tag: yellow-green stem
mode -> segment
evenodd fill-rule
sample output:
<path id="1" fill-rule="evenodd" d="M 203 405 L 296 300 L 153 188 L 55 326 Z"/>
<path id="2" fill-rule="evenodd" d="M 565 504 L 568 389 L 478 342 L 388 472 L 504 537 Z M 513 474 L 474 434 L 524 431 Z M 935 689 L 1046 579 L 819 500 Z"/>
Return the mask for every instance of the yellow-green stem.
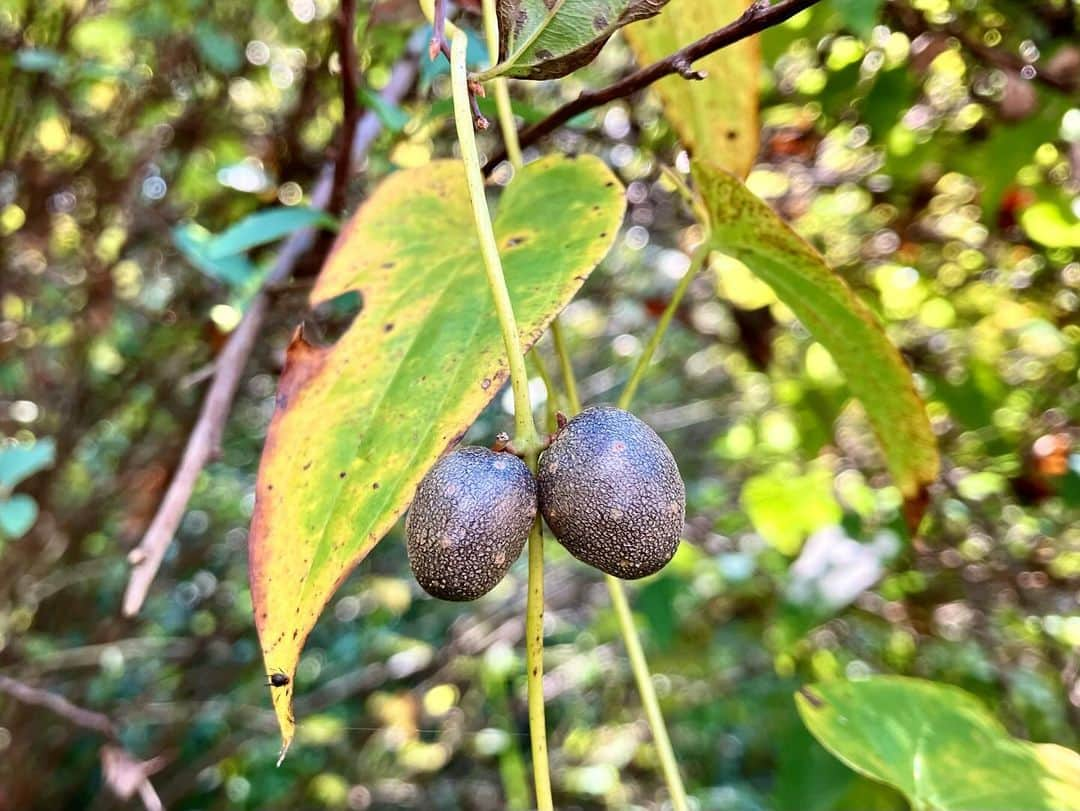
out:
<path id="1" fill-rule="evenodd" d="M 660 761 L 663 775 L 669 791 L 672 808 L 676 811 L 688 811 L 687 797 L 678 765 L 655 690 L 650 672 L 622 582 L 611 575 L 605 575 L 612 602 L 624 640 L 633 674 Z"/>
<path id="2" fill-rule="evenodd" d="M 467 88 L 466 50 L 467 36 L 458 28 L 451 36 L 451 75 L 456 128 L 465 168 L 467 184 L 482 255 L 508 359 L 515 410 L 515 445 L 527 453 L 536 449 L 537 435 L 531 409 L 524 357 L 520 345 L 520 336 L 504 275 L 489 212 L 476 142 Z"/>
<path id="3" fill-rule="evenodd" d="M 571 364 L 570 355 L 566 346 L 560 322 L 557 317 L 550 325 L 553 341 L 559 362 L 562 377 L 568 401 L 572 412 L 576 413 L 581 410 L 581 403 L 577 387 L 576 378 Z"/>
<path id="4" fill-rule="evenodd" d="M 538 438 L 532 414 L 524 356 L 489 214 L 468 96 L 466 58 L 467 38 L 463 31 L 456 30 L 451 33 L 451 76 L 456 128 L 466 173 L 466 180 L 488 280 L 493 296 L 507 354 L 515 405 L 515 445 L 525 452 L 526 462 L 535 472 L 538 449 Z M 526 630 L 526 657 L 530 732 L 533 760 L 533 773 L 539 811 L 554 811 L 550 786 L 543 691 L 543 616 L 544 602 L 542 533 L 538 517 L 530 533 Z"/>
<path id="5" fill-rule="evenodd" d="M 688 811 L 687 795 L 656 693 L 648 666 L 622 581 L 610 575 L 605 575 L 606 580 L 630 662 L 631 668 L 658 754 L 663 775 L 668 788 L 673 811 Z M 675 314 L 693 278 L 705 263 L 709 252 L 707 236 L 695 250 L 686 273 L 677 286 L 646 348 L 640 357 L 618 402 L 619 407 L 625 409 L 629 407 L 636 390 Z M 575 378 L 561 330 L 556 322 L 552 323 L 553 338 L 571 410 L 576 413 L 581 410 Z"/>
<path id="6" fill-rule="evenodd" d="M 704 240 L 697 247 L 692 255 L 688 269 L 676 287 L 668 304 L 662 314 L 655 330 L 633 370 L 629 379 L 622 392 L 617 404 L 619 408 L 628 409 L 637 389 L 683 298 L 694 277 L 704 264 L 710 252 L 708 234 Z"/>

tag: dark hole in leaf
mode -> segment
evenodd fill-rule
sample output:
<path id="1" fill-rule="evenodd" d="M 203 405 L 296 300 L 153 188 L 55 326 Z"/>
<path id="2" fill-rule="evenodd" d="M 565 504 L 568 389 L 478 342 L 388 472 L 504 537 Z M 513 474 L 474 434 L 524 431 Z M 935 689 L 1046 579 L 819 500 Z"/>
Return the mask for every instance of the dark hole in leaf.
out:
<path id="1" fill-rule="evenodd" d="M 310 329 L 319 344 L 326 345 L 336 343 L 351 325 L 355 318 L 362 311 L 362 297 L 359 291 L 353 290 L 341 294 L 316 306 L 305 320 L 305 327 Z"/>

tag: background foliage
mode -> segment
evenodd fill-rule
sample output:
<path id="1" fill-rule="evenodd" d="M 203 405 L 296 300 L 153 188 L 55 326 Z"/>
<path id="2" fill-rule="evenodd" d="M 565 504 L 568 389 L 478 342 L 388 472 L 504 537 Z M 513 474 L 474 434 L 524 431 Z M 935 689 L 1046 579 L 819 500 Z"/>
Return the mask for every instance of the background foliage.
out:
<path id="1" fill-rule="evenodd" d="M 904 809 L 906 799 L 841 765 L 806 733 L 791 695 L 801 683 L 881 672 L 941 680 L 970 690 L 1014 736 L 1076 748 L 1079 743 L 1080 427 L 1077 166 L 1080 160 L 1076 7 L 1066 2 L 829 1 L 761 36 L 761 151 L 747 182 L 840 270 L 914 368 L 944 460 L 920 537 L 909 538 L 877 444 L 830 356 L 744 267 L 723 260 L 697 280 L 638 399 L 638 412 L 671 444 L 688 484 L 688 541 L 667 570 L 631 589 L 682 768 L 701 809 Z M 427 600 L 408 574 L 399 527 L 341 588 L 311 637 L 297 677 L 299 740 L 281 769 L 273 768 L 278 742 L 253 627 L 245 550 L 256 470 L 288 336 L 300 319 L 331 340 L 343 319 L 307 311 L 307 291 L 333 236 L 326 230 L 289 284 L 274 289 L 270 321 L 244 377 L 219 458 L 204 473 L 169 557 L 138 619 L 122 619 L 118 608 L 129 570 L 125 557 L 148 526 L 194 422 L 209 364 L 242 313 L 274 253 L 227 229 L 270 207 L 299 221 L 342 114 L 331 2 L 48 2 L 0 1 L 0 432 L 0 671 L 109 715 L 130 752 L 166 758 L 154 782 L 168 808 L 502 808 L 528 805 L 522 649 L 523 560 L 493 594 L 466 607 Z M 614 249 L 563 318 L 577 370 L 590 402 L 612 400 L 687 262 L 693 226 L 659 168 L 689 164 L 651 92 L 582 116 L 547 142 L 553 150 L 598 153 L 627 185 L 628 214 Z M 661 782 L 600 577 L 551 545 L 548 578 L 548 717 L 559 808 L 657 808 Z M 454 153 L 444 61 L 422 62 L 417 89 L 400 105 L 377 104 L 374 94 L 425 37 L 415 3 L 388 0 L 360 10 L 361 98 L 385 124 L 348 196 L 352 209 L 386 173 Z M 98 759 L 99 735 L 0 697 L 0 809 L 110 807 Z M 617 35 L 595 63 L 561 83 L 514 84 L 515 108 L 525 120 L 629 69 L 631 53 Z M 469 434 L 482 442 L 511 423 L 499 397 Z"/>

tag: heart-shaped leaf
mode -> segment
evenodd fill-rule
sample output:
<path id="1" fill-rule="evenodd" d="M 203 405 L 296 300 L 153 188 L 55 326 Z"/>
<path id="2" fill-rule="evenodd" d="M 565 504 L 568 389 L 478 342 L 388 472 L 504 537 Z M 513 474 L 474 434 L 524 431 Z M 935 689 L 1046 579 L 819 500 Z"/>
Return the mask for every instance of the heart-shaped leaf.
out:
<path id="1" fill-rule="evenodd" d="M 841 277 L 829 268 L 820 254 L 787 225 L 768 205 L 751 193 L 737 178 L 710 164 L 695 160 L 693 176 L 709 212 L 714 248 L 739 260 L 771 287 L 777 296 L 829 352 L 844 375 L 853 394 L 860 400 L 881 444 L 890 471 L 905 500 L 905 512 L 910 528 L 917 525 L 925 509 L 927 485 L 936 478 L 939 463 L 936 444 L 922 401 L 916 392 L 910 371 L 869 308 L 852 291 Z"/>
<path id="2" fill-rule="evenodd" d="M 749 37 L 720 50 L 694 63 L 693 69 L 705 73 L 704 80 L 690 81 L 678 75 L 665 77 L 654 85 L 662 101 L 666 119 L 672 124 L 682 142 L 694 156 L 706 156 L 711 163 L 741 178 L 746 177 L 757 155 L 759 146 L 758 81 L 761 68 L 760 48 L 757 37 Z M 663 58 L 692 42 L 730 23 L 745 11 L 752 0 L 674 0 L 662 15 L 627 28 L 624 34 L 640 64 L 645 66 Z"/>
<path id="3" fill-rule="evenodd" d="M 16 494 L 0 502 L 0 533 L 12 539 L 18 539 L 32 527 L 38 516 L 38 506 L 35 500 L 27 494 Z"/>
<path id="4" fill-rule="evenodd" d="M 1080 754 L 1053 744 L 1035 744 L 1012 738 L 973 696 L 957 688 L 916 679 L 893 677 L 877 677 L 857 682 L 835 681 L 807 687 L 795 696 L 799 712 L 808 729 L 824 747 L 855 771 L 894 787 L 904 793 L 915 811 L 1058 811 L 1080 808 Z"/>
<path id="5" fill-rule="evenodd" d="M 499 27 L 499 64 L 480 75 L 483 80 L 500 75 L 529 79 L 550 79 L 564 76 L 591 62 L 614 32 L 623 26 L 658 14 L 668 0 L 497 0 L 497 12 Z"/>
<path id="6" fill-rule="evenodd" d="M 250 538 L 250 573 L 256 621 L 268 673 L 282 672 L 291 683 L 271 689 L 286 748 L 293 735 L 292 680 L 303 643 L 333 591 L 391 527 L 405 509 L 424 473 L 465 431 L 507 378 L 507 363 L 475 232 L 463 169 L 457 162 L 441 161 L 389 176 L 343 229 L 310 297 L 314 305 L 358 290 L 364 307 L 340 340 L 330 348 L 314 347 L 299 334 L 290 345 L 258 474 L 255 511 Z M 610 171 L 596 157 L 566 158 L 545 158 L 524 168 L 502 194 L 494 225 L 524 348 L 531 346 L 610 248 L 624 215 L 623 189 Z"/>

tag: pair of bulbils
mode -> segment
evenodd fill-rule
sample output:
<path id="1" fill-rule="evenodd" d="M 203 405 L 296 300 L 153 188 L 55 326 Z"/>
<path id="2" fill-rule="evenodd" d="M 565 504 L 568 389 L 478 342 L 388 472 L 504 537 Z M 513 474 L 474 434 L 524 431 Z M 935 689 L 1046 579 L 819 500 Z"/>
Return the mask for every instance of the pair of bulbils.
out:
<path id="1" fill-rule="evenodd" d="M 625 579 L 641 578 L 660 570 L 677 551 L 685 516 L 685 487 L 670 450 L 650 427 L 625 410 L 603 406 L 588 408 L 561 427 L 539 459 L 537 478 L 516 455 L 473 446 L 461 448 L 441 458 L 420 482 L 405 525 L 410 566 L 419 584 L 434 597 L 455 601 L 475 600 L 498 584 L 522 551 L 538 508 L 557 539 L 576 558 L 604 572 Z"/>

